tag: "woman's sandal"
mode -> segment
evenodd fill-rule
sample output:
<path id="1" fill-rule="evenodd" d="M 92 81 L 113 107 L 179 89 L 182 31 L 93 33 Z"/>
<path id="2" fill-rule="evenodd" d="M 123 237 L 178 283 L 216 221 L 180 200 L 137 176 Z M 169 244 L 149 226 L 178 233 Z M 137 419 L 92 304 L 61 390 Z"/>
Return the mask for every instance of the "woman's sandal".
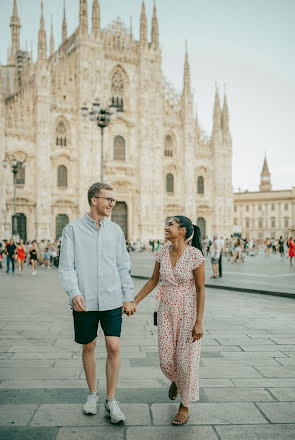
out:
<path id="1" fill-rule="evenodd" d="M 180 426 L 186 424 L 189 418 L 189 414 L 186 415 L 188 416 L 183 415 L 178 413 L 173 420 L 172 423 L 175 426 Z"/>
<path id="2" fill-rule="evenodd" d="M 177 398 L 178 394 L 178 390 L 177 386 L 175 382 L 172 382 L 170 386 L 168 395 L 170 400 L 175 400 Z"/>

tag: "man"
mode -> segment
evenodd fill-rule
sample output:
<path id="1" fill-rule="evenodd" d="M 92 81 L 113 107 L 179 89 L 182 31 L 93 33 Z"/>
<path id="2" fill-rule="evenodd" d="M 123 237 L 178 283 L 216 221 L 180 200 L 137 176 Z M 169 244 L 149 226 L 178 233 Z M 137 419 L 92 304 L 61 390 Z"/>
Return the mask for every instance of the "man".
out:
<path id="1" fill-rule="evenodd" d="M 115 223 L 107 220 L 116 202 L 112 187 L 104 183 L 95 183 L 88 189 L 89 214 L 68 224 L 63 231 L 62 236 L 59 271 L 64 289 L 68 293 L 73 310 L 75 341 L 83 345 L 82 357 L 85 374 L 89 389 L 89 396 L 83 407 L 84 414 L 97 414 L 97 408 L 98 394 L 96 384 L 96 370 L 95 351 L 97 332 L 99 321 L 104 332 L 107 353 L 106 370 L 107 392 L 105 408 L 113 423 L 125 421 L 125 417 L 121 410 L 115 397 L 115 392 L 120 366 L 120 340 L 122 320 L 122 312 L 131 315 L 137 310 L 133 299 L 134 287 L 129 273 L 130 267 L 130 259 L 126 249 L 124 234 L 120 227 Z"/>
<path id="2" fill-rule="evenodd" d="M 6 248 L 7 264 L 7 268 L 6 273 L 9 273 L 10 269 L 10 261 L 12 265 L 12 273 L 14 273 L 15 269 L 15 261 L 16 245 L 14 244 L 14 240 L 11 238 L 10 242 L 7 244 Z"/>
<path id="3" fill-rule="evenodd" d="M 217 240 L 219 248 L 220 248 L 220 254 L 218 266 L 219 274 L 219 278 L 222 277 L 222 257 L 224 249 L 224 241 L 222 236 L 221 238 Z"/>

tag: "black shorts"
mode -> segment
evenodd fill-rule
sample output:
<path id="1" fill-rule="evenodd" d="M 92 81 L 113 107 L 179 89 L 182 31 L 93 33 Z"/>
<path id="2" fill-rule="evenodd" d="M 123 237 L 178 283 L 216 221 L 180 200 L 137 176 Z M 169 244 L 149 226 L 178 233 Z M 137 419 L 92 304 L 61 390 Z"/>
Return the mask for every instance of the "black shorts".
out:
<path id="1" fill-rule="evenodd" d="M 73 314 L 75 335 L 75 342 L 83 345 L 88 344 L 94 340 L 97 336 L 98 325 L 100 321 L 100 323 L 105 336 L 113 336 L 120 337 L 121 333 L 122 321 L 122 307 L 111 310 L 103 311 L 97 311 L 81 312 L 73 310 Z"/>

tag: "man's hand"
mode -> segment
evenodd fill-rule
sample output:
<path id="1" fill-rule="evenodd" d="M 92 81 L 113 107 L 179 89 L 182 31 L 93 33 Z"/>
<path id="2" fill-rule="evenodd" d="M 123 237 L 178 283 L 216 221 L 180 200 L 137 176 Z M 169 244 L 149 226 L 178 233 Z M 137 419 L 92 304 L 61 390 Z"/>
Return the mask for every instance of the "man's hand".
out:
<path id="1" fill-rule="evenodd" d="M 129 315 L 127 316 L 133 315 L 136 311 L 136 307 L 135 302 L 124 302 L 122 311 L 123 313 Z"/>
<path id="2" fill-rule="evenodd" d="M 72 305 L 74 310 L 79 312 L 84 311 L 86 311 L 85 307 L 85 303 L 84 299 L 82 295 L 77 295 L 73 298 L 72 303 Z"/>

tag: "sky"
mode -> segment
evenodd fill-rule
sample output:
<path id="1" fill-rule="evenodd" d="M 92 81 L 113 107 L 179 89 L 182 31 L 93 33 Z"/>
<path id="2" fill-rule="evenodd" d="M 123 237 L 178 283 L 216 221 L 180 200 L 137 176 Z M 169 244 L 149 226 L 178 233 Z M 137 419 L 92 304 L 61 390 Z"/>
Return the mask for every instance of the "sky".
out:
<path id="1" fill-rule="evenodd" d="M 295 138 L 294 134 L 295 72 L 294 46 L 295 42 L 295 0 L 156 0 L 159 24 L 159 30 L 163 61 L 163 73 L 179 93 L 182 89 L 185 43 L 187 39 L 195 106 L 200 125 L 207 133 L 211 133 L 215 88 L 217 87 L 223 100 L 224 86 L 227 93 L 233 142 L 233 190 L 258 190 L 264 157 L 266 155 L 270 171 L 273 189 L 288 189 L 295 185 Z M 101 12 L 101 27 L 106 27 L 119 16 L 128 27 L 132 16 L 134 38 L 139 38 L 139 19 L 142 0 L 99 0 Z M 33 41 L 34 51 L 36 55 L 40 15 L 40 0 L 17 0 L 18 12 L 21 22 L 21 46 L 25 49 L 25 41 Z M 5 65 L 7 58 L 7 48 L 10 43 L 10 30 L 9 25 L 14 0 L 0 0 L 0 62 Z M 49 44 L 51 15 L 53 19 L 56 48 L 61 39 L 61 26 L 63 14 L 63 0 L 44 0 L 45 25 Z M 79 0 L 66 0 L 66 15 L 69 35 L 77 28 L 79 15 Z M 149 33 L 151 28 L 153 0 L 145 0 Z M 88 0 L 89 23 L 91 19 L 92 0 Z"/>

